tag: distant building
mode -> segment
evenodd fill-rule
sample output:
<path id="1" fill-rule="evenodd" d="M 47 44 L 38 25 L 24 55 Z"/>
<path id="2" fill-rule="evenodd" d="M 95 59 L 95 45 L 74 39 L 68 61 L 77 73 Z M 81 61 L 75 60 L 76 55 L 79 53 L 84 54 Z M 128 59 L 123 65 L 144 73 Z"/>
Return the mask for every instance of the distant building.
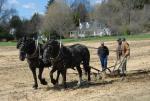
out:
<path id="1" fill-rule="evenodd" d="M 74 30 L 70 32 L 70 37 L 72 38 L 76 38 L 80 37 L 81 38 L 91 36 L 98 36 L 111 35 L 111 31 L 110 28 L 106 27 L 105 25 L 95 21 L 89 21 L 91 22 L 87 22 L 81 23 L 79 25 L 79 27 L 78 27 Z"/>

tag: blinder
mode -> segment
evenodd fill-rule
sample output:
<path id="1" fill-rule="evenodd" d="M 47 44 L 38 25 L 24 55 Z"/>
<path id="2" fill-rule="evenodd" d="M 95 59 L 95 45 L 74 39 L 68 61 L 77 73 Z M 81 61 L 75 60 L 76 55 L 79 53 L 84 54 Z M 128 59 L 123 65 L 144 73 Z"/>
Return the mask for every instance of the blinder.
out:
<path id="1" fill-rule="evenodd" d="M 49 59 L 51 60 L 55 60 L 60 56 L 62 45 L 61 41 L 59 42 L 55 41 L 54 43 L 53 41 L 47 45 L 47 50 L 54 51 L 54 48 L 59 47 L 59 51 L 56 57 L 51 57 L 50 55 Z"/>

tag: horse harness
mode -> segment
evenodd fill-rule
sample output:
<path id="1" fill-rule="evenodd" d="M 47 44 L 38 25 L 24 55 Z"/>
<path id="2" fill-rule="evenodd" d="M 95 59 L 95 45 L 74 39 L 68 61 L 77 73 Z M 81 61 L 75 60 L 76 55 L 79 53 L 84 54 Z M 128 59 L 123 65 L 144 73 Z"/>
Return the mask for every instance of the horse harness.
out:
<path id="1" fill-rule="evenodd" d="M 59 51 L 57 56 L 53 58 L 52 57 L 49 58 L 52 64 L 52 65 L 55 65 L 55 64 L 61 63 L 62 61 L 63 67 L 66 67 L 67 66 L 67 64 L 64 58 L 65 58 L 65 55 L 63 51 L 63 47 L 62 44 L 60 43 L 60 45 L 59 45 Z M 73 67 L 71 67 L 72 69 L 75 70 Z M 69 49 L 70 50 L 70 49 Z M 70 66 L 69 67 L 70 67 Z"/>
<path id="2" fill-rule="evenodd" d="M 39 57 L 39 59 L 43 58 L 41 57 L 40 46 L 38 42 L 39 41 L 35 41 L 36 48 L 34 52 L 32 53 L 34 54 L 29 55 L 28 53 L 26 57 L 26 58 L 31 59 Z M 22 45 L 24 44 L 21 42 L 20 44 Z M 21 52 L 21 51 L 20 50 L 20 52 Z M 37 52 L 38 52 L 38 53 L 37 54 Z M 21 43 L 22 43 L 22 44 L 21 44 Z"/>

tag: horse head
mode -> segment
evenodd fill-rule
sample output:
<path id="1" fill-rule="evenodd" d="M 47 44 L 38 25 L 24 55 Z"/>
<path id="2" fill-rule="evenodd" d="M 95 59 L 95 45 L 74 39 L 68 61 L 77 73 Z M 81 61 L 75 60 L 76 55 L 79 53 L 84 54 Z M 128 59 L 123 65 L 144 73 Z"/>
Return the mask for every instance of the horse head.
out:
<path id="1" fill-rule="evenodd" d="M 46 64 L 46 61 L 49 61 L 51 59 L 55 59 L 59 54 L 61 46 L 61 43 L 59 41 L 53 40 L 49 40 L 46 44 L 44 48 L 43 60 Z"/>
<path id="2" fill-rule="evenodd" d="M 25 60 L 27 54 L 29 54 L 30 55 L 31 53 L 32 55 L 36 48 L 36 41 L 32 38 L 23 37 L 19 46 L 20 53 L 19 56 L 20 60 L 23 61 Z"/>

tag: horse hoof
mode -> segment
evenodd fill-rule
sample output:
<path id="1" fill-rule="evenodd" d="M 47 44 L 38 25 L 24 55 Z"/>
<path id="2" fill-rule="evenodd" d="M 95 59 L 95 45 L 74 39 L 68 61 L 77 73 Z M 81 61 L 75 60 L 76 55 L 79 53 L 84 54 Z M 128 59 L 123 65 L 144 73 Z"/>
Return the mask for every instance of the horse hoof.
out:
<path id="1" fill-rule="evenodd" d="M 38 88 L 38 85 L 33 85 L 33 88 L 36 89 Z"/>
<path id="2" fill-rule="evenodd" d="M 81 87 L 82 83 L 80 82 L 78 82 L 77 87 Z"/>
<path id="3" fill-rule="evenodd" d="M 55 85 L 57 84 L 57 81 L 53 79 L 51 82 L 54 86 Z"/>
<path id="4" fill-rule="evenodd" d="M 81 87 L 81 84 L 77 84 L 76 88 L 75 86 L 76 89 Z"/>
<path id="5" fill-rule="evenodd" d="M 48 84 L 45 79 L 42 79 L 41 84 L 46 85 Z"/>
<path id="6" fill-rule="evenodd" d="M 64 85 L 64 89 L 68 88 L 67 87 L 67 85 Z"/>

